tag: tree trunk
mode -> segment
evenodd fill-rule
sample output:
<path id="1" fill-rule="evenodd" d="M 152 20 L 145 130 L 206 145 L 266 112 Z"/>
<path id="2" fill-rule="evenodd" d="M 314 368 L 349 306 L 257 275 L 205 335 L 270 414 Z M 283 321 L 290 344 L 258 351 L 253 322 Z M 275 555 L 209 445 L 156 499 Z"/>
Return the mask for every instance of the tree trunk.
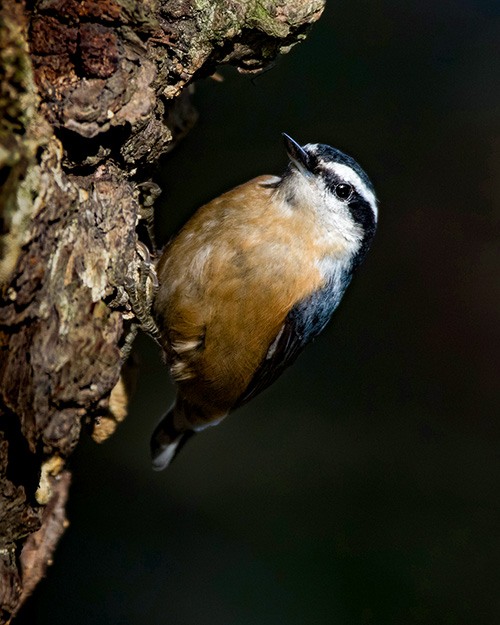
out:
<path id="1" fill-rule="evenodd" d="M 243 71 L 257 71 L 305 36 L 307 29 L 322 13 L 323 0 L 3 0 L 0 16 L 0 185 L 0 510 L 0 624 L 9 621 L 43 575 L 66 524 L 64 509 L 71 478 L 65 462 L 77 444 L 82 426 L 87 423 L 96 440 L 104 440 L 126 414 L 127 386 L 121 381 L 123 330 L 132 313 L 124 288 L 126 280 L 137 279 L 139 264 L 136 229 L 141 209 L 141 182 L 147 180 L 160 156 L 173 147 L 194 122 L 195 115 L 189 101 L 189 86 L 196 78 L 212 74 L 218 64 L 231 63 Z"/>

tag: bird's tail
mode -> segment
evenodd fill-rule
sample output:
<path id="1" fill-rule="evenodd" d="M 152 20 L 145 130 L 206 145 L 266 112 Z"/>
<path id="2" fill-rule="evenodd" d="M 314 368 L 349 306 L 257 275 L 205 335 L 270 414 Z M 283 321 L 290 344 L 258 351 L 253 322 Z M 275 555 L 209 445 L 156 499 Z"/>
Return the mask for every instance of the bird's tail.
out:
<path id="1" fill-rule="evenodd" d="M 160 471 L 166 468 L 173 460 L 185 444 L 195 433 L 192 429 L 180 429 L 176 424 L 177 404 L 174 404 L 170 410 L 166 413 L 157 426 L 154 431 L 151 440 L 151 446 L 152 468 L 156 471 Z"/>

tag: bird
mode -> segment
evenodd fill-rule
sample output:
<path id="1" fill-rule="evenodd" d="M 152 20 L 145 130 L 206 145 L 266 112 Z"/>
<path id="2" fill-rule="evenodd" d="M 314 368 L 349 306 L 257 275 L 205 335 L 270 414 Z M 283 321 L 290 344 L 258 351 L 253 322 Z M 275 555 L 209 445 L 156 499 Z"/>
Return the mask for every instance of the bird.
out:
<path id="1" fill-rule="evenodd" d="M 282 133 L 289 162 L 282 176 L 261 175 L 221 195 L 199 209 L 165 248 L 156 266 L 158 289 L 151 312 L 159 331 L 160 343 L 177 391 L 175 402 L 156 427 L 151 439 L 152 466 L 157 471 L 166 468 L 191 436 L 209 426 L 216 425 L 275 381 L 327 324 L 370 246 L 377 227 L 378 203 L 373 185 L 365 172 L 353 158 L 325 144 L 311 143 L 301 146 L 289 136 Z"/>

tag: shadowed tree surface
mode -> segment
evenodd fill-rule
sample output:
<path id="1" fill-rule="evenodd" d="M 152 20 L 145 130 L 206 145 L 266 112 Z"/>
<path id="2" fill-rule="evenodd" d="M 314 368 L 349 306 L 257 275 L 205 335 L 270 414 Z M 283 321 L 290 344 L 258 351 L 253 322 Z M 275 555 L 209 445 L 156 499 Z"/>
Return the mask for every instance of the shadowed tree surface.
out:
<path id="1" fill-rule="evenodd" d="M 194 123 L 195 115 L 189 101 L 189 87 L 197 78 L 211 75 L 219 64 L 232 64 L 245 73 L 258 70 L 299 41 L 323 10 L 323 0 L 188 2 L 172 0 L 40 0 L 32 2 L 4 1 L 1 10 L 0 141 L 1 191 L 0 274 L 1 290 L 0 323 L 0 622 L 8 621 L 42 576 L 66 523 L 64 508 L 71 479 L 65 462 L 76 446 L 84 423 L 98 442 L 108 437 L 126 413 L 127 387 L 121 378 L 124 320 L 132 316 L 124 284 L 138 279 L 139 261 L 136 229 L 143 203 L 152 204 L 146 187 L 137 186 L 149 178 L 160 156 L 173 147 Z"/>

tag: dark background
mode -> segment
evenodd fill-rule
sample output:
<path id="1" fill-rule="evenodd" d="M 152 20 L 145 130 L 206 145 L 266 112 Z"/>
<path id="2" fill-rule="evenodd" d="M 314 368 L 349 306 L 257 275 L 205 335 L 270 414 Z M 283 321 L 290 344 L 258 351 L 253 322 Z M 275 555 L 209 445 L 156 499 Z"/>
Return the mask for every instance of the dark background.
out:
<path id="1" fill-rule="evenodd" d="M 219 426 L 194 438 L 169 470 L 157 475 L 149 469 L 148 440 L 154 425 L 173 399 L 173 390 L 153 344 L 144 338 L 137 345 L 143 368 L 130 415 L 113 438 L 100 447 L 85 437 L 73 460 L 74 480 L 68 510 L 71 525 L 61 542 L 49 575 L 16 621 L 20 623 L 222 625 L 493 624 L 500 623 L 500 431 L 498 414 L 500 325 L 500 182 L 500 4 L 492 1 L 332 0 L 308 39 L 256 80 L 225 67 L 223 84 L 208 80 L 198 85 L 195 100 L 201 119 L 183 143 L 163 161 L 165 180 L 157 231 L 163 243 L 200 204 L 257 174 L 281 172 L 287 163 L 280 135 L 284 130 L 300 142 L 325 142 L 352 154 L 371 176 L 380 198 L 380 224 L 374 246 L 327 330 L 275 385 Z"/>

